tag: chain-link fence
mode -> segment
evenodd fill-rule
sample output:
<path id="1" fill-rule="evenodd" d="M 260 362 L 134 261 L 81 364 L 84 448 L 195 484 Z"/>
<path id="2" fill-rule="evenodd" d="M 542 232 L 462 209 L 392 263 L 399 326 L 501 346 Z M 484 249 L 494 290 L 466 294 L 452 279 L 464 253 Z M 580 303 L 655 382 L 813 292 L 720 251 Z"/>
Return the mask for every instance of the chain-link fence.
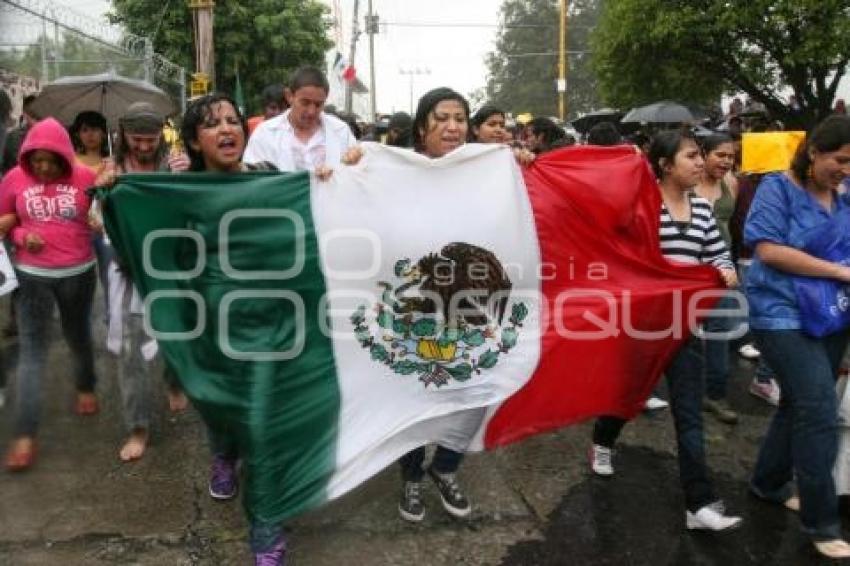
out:
<path id="1" fill-rule="evenodd" d="M 23 96 L 38 91 L 43 84 L 64 76 L 97 74 L 112 71 L 122 76 L 145 80 L 154 84 L 170 95 L 180 109 L 185 108 L 186 88 L 186 71 L 153 52 L 150 41 L 146 38 L 129 34 L 105 21 L 78 13 L 64 6 L 45 0 L 0 0 L 0 87 L 8 93 L 13 103 L 12 119 L 18 119 Z"/>

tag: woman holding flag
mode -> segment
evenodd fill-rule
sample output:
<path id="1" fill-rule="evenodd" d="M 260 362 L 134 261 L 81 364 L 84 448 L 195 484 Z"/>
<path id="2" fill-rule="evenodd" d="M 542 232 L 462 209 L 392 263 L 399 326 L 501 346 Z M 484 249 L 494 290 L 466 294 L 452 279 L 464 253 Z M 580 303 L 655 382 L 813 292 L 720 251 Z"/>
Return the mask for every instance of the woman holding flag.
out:
<path id="1" fill-rule="evenodd" d="M 691 189 L 699 182 L 704 166 L 702 153 L 691 133 L 680 131 L 666 131 L 658 134 L 652 142 L 648 159 L 658 180 L 663 200 L 659 233 L 661 251 L 668 260 L 685 264 L 707 264 L 716 268 L 727 287 L 737 286 L 736 275 L 727 249 L 718 230 L 708 201 L 692 194 Z M 679 473 L 685 495 L 687 528 L 720 531 L 738 526 L 742 522 L 740 517 L 726 515 L 725 506 L 715 493 L 709 477 L 705 456 L 702 415 L 703 386 L 702 375 L 704 363 L 699 340 L 692 336 L 678 351 L 664 372 L 667 378 L 676 432 Z M 591 468 L 597 475 L 610 476 L 614 473 L 612 462 L 613 447 L 626 420 L 616 417 L 606 416 L 598 419 L 594 427 L 591 451 Z"/>
<path id="2" fill-rule="evenodd" d="M 183 119 L 181 133 L 190 162 L 190 172 L 214 172 L 228 174 L 259 170 L 276 171 L 276 167 L 266 162 L 250 165 L 241 162 L 248 134 L 246 121 L 231 98 L 222 94 L 209 94 L 190 102 Z M 234 498 L 238 490 L 237 464 L 242 456 L 242 446 L 233 433 L 238 427 L 234 422 L 232 428 L 227 426 L 227 418 L 219 416 L 214 423 L 207 413 L 200 411 L 206 425 L 212 453 L 212 461 L 208 488 L 211 497 L 217 500 L 228 500 Z M 245 499 L 246 511 L 249 517 L 249 538 L 256 566 L 277 566 L 285 564 L 286 544 L 282 526 L 277 523 L 267 522 L 254 516 L 248 508 L 249 501 Z M 184 383 L 186 396 L 200 409 L 203 403 L 197 403 L 198 389 L 193 388 L 190 383 Z M 114 174 L 101 176 L 97 184 L 108 186 L 113 185 L 117 180 Z M 246 476 L 245 482 L 250 482 L 252 477 Z M 181 381 L 187 378 L 181 374 Z"/>
<path id="3" fill-rule="evenodd" d="M 442 503 L 447 512 L 456 517 L 461 518 L 469 516 L 472 510 L 471 505 L 456 479 L 456 473 L 463 459 L 463 452 L 471 439 L 462 434 L 455 438 L 438 445 L 428 468 L 423 468 L 426 450 L 424 446 L 414 449 L 399 460 L 402 471 L 403 488 L 399 506 L 400 516 L 406 521 L 419 522 L 424 518 L 425 510 L 421 495 L 421 483 L 426 473 L 432 478 L 440 493 Z M 437 88 L 428 92 L 419 100 L 412 128 L 414 150 L 432 159 L 440 158 L 466 143 L 469 136 L 469 120 L 470 112 L 468 103 L 462 95 L 448 88 Z M 473 410 L 469 412 L 470 424 L 480 422 L 484 410 Z"/>
<path id="4" fill-rule="evenodd" d="M 241 161 L 248 135 L 247 124 L 234 101 L 224 94 L 210 94 L 193 101 L 189 106 L 183 119 L 181 132 L 191 164 L 190 171 L 203 172 L 235 173 L 260 170 L 275 171 L 276 167 L 266 162 L 250 165 L 245 164 Z M 237 464 L 240 457 L 239 443 L 228 431 L 206 421 L 213 459 L 210 470 L 209 493 L 216 500 L 227 500 L 235 497 L 238 487 Z M 249 538 L 256 566 L 276 566 L 286 564 L 286 543 L 281 525 L 267 522 L 252 516 L 249 509 Z M 192 399 L 192 390 L 186 389 L 187 395 Z M 244 481 L 251 481 L 249 474 Z"/>

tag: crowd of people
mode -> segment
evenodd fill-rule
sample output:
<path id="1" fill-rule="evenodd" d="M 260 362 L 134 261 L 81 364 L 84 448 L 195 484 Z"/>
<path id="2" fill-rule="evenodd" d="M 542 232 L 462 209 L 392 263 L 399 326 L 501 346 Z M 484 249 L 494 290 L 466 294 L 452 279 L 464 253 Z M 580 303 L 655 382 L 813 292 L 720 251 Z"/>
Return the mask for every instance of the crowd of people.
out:
<path id="1" fill-rule="evenodd" d="M 98 280 L 106 301 L 107 349 L 117 356 L 118 380 L 127 436 L 117 455 L 128 464 L 145 456 L 156 386 L 155 342 L 144 333 L 142 298 L 111 249 L 99 208 L 87 188 L 112 185 L 125 173 L 212 171 L 231 174 L 252 170 L 311 171 L 321 180 L 363 157 L 358 139 L 370 139 L 439 159 L 467 143 L 510 144 L 519 165 L 528 166 L 538 156 L 578 142 L 551 120 L 537 117 L 521 127 L 508 127 L 509 113 L 489 104 L 472 113 L 465 97 L 448 88 L 433 89 L 420 99 L 414 117 L 400 112 L 389 117 L 385 130 L 363 131 L 349 116 L 332 114 L 325 105 L 330 85 L 320 69 L 305 66 L 294 72 L 288 84 L 264 90 L 264 114 L 247 119 L 229 96 L 214 93 L 192 100 L 180 122 L 181 144 L 169 147 L 162 133 L 167 119 L 143 102 L 127 106 L 112 139 L 104 117 L 95 111 L 80 113 L 68 129 L 52 118 L 37 119 L 24 108 L 25 123 L 5 137 L 4 175 L 0 184 L 0 227 L 13 260 L 19 285 L 11 301 L 21 357 L 9 391 L 13 438 L 3 461 L 8 471 L 22 472 L 35 465 L 41 400 L 54 303 L 71 355 L 76 393 L 74 409 L 81 418 L 99 412 L 91 314 Z M 818 337 L 804 331 L 807 314 L 798 304 L 793 285 L 798 276 L 850 283 L 850 266 L 818 257 L 807 246 L 812 231 L 829 225 L 850 203 L 844 193 L 850 173 L 850 117 L 830 116 L 809 133 L 788 169 L 761 177 L 739 174 L 740 131 L 714 132 L 700 137 L 682 127 L 631 139 L 656 176 L 661 197 L 658 240 L 661 252 L 672 262 L 713 265 L 730 291 L 702 324 L 705 335 L 691 336 L 665 369 L 676 436 L 687 529 L 722 531 L 739 525 L 743 518 L 730 514 L 712 486 L 704 445 L 703 412 L 730 426 L 739 420 L 726 395 L 730 349 L 741 345 L 741 355 L 761 358 L 749 391 L 777 408 L 760 450 L 750 486 L 753 495 L 799 514 L 800 523 L 821 555 L 850 559 L 850 546 L 842 539 L 832 470 L 839 446 L 835 382 L 848 341 L 847 329 Z M 421 521 L 426 513 L 420 490 L 427 476 L 435 483 L 446 511 L 457 518 L 469 517 L 473 507 L 456 477 L 470 439 L 463 436 L 438 444 L 428 465 L 424 445 L 402 457 L 399 514 L 406 521 Z M 232 499 L 238 492 L 240 447 L 224 428 L 207 425 L 210 454 L 209 494 L 217 500 Z M 590 439 L 590 469 L 601 477 L 614 475 L 615 442 L 626 421 L 615 416 L 599 416 Z M 287 546 L 281 526 L 249 512 L 251 547 L 258 565 L 284 564 Z M 727 316 L 741 280 L 749 304 L 751 339 L 739 344 L 716 338 L 742 323 Z M 614 123 L 604 121 L 587 131 L 583 144 L 603 146 L 627 143 Z M 163 374 L 171 410 L 182 411 L 193 400 L 167 366 Z M 484 412 L 471 410 L 469 420 L 480 422 Z M 744 109 L 731 108 L 731 119 Z"/>

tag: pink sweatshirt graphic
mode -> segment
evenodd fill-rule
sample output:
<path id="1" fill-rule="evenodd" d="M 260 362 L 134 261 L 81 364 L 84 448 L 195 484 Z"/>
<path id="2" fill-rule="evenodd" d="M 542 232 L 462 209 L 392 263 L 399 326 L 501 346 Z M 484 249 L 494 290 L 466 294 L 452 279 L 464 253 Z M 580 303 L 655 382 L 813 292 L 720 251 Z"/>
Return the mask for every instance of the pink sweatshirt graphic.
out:
<path id="1" fill-rule="evenodd" d="M 16 213 L 19 223 L 11 230 L 11 236 L 16 248 L 16 263 L 23 266 L 53 269 L 74 267 L 93 260 L 93 252 L 91 242 L 92 233 L 87 221 L 91 200 L 85 191 L 93 185 L 95 177 L 91 170 L 76 163 L 70 138 L 64 127 L 54 119 L 48 118 L 34 125 L 27 134 L 19 154 L 18 165 L 7 173 L 0 182 L 0 214 Z M 60 156 L 66 165 L 66 173 L 57 180 L 47 183 L 40 182 L 32 173 L 29 164 L 29 154 L 38 149 L 50 151 Z M 37 253 L 28 252 L 24 244 L 25 236 L 36 232 L 44 241 L 44 247 Z"/>

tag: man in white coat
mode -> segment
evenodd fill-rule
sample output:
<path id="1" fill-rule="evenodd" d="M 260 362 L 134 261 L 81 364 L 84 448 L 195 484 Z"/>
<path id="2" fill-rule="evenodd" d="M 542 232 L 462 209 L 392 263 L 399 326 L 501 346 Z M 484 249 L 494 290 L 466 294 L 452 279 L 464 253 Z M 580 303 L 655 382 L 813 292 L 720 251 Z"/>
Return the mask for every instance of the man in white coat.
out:
<path id="1" fill-rule="evenodd" d="M 301 67 L 292 74 L 285 95 L 290 106 L 286 112 L 274 118 L 262 122 L 250 137 L 242 161 L 249 163 L 269 162 L 282 171 L 315 171 L 335 167 L 340 164 L 347 149 L 355 145 L 356 140 L 347 124 L 334 116 L 322 112 L 329 92 L 329 84 L 324 74 L 316 67 Z"/>

